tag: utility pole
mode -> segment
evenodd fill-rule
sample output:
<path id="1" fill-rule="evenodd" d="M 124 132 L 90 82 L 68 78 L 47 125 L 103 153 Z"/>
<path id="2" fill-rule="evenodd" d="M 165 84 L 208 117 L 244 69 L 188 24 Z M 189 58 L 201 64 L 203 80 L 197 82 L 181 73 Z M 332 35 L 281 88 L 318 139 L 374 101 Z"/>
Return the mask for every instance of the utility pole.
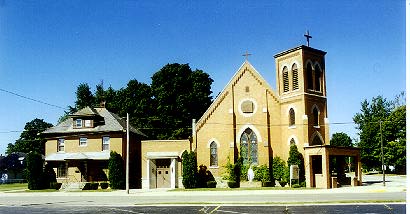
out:
<path id="1" fill-rule="evenodd" d="M 129 194 L 129 115 L 127 112 L 127 146 L 126 163 L 126 193 Z"/>
<path id="2" fill-rule="evenodd" d="M 382 164 L 383 181 L 383 186 L 385 186 L 385 176 L 384 161 L 383 143 L 382 130 L 382 122 L 381 120 L 379 121 L 380 127 L 380 134 L 381 148 Z"/>

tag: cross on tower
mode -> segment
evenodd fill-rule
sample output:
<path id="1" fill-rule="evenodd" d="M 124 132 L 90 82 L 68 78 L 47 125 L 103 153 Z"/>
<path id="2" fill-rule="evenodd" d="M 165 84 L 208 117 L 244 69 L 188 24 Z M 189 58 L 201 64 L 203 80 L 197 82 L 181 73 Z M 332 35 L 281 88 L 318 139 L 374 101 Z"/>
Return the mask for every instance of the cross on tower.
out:
<path id="1" fill-rule="evenodd" d="M 310 39 L 313 37 L 311 36 L 310 35 L 308 29 L 304 36 L 306 37 L 307 41 L 307 45 L 309 48 L 310 44 Z"/>
<path id="2" fill-rule="evenodd" d="M 253 55 L 247 52 L 249 51 L 246 51 L 245 54 L 241 55 L 244 56 L 245 56 L 246 62 L 248 60 L 248 56 Z"/>

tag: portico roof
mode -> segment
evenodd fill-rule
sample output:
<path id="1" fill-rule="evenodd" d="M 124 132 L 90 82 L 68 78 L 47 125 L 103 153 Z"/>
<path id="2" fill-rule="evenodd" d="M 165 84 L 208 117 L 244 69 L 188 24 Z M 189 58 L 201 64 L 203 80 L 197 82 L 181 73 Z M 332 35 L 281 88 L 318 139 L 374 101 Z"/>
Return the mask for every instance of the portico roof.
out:
<path id="1" fill-rule="evenodd" d="M 179 156 L 178 152 L 147 152 L 146 158 L 147 157 L 149 159 L 158 159 L 175 158 L 179 158 Z"/>

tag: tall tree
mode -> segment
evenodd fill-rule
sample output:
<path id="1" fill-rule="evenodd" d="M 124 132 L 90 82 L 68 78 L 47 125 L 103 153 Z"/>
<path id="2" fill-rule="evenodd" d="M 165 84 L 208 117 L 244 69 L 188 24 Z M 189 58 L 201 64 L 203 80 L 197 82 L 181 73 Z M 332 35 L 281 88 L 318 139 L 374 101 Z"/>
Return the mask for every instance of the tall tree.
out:
<path id="1" fill-rule="evenodd" d="M 401 102 L 397 98 L 393 101 L 389 101 L 381 96 L 378 96 L 373 98 L 370 103 L 365 99 L 361 104 L 361 112 L 356 114 L 353 119 L 357 126 L 359 133 L 360 140 L 357 146 L 361 148 L 361 158 L 364 168 L 369 169 L 381 169 L 382 161 L 381 152 L 381 140 L 382 140 L 387 153 L 386 164 L 394 163 L 401 155 L 394 151 L 389 151 L 389 147 L 402 150 L 403 152 L 402 144 L 393 143 L 396 142 L 405 141 L 405 106 L 399 106 Z"/>
<path id="2" fill-rule="evenodd" d="M 78 110 L 88 106 L 93 107 L 93 106 L 95 99 L 88 84 L 86 83 L 81 83 L 77 88 L 76 94 L 75 109 Z"/>
<path id="3" fill-rule="evenodd" d="M 352 139 L 345 133 L 341 132 L 337 133 L 334 133 L 330 141 L 330 145 L 336 146 L 349 147 L 353 147 Z"/>
<path id="4" fill-rule="evenodd" d="M 44 148 L 46 140 L 39 134 L 44 131 L 48 128 L 52 127 L 52 124 L 46 122 L 42 119 L 37 118 L 25 124 L 24 130 L 21 134 L 19 139 L 16 140 L 15 144 L 10 144 L 8 145 L 6 150 L 6 154 L 11 154 L 15 152 L 24 152 L 22 153 L 36 152 L 40 154 L 44 154 Z"/>
<path id="5" fill-rule="evenodd" d="M 155 128 L 162 129 L 162 133 L 158 134 L 156 138 L 163 139 L 178 139 L 190 137 L 190 126 L 193 119 L 198 119 L 204 113 L 211 103 L 211 85 L 213 81 L 209 76 L 209 75 L 200 70 L 192 71 L 188 64 L 181 64 L 175 63 L 173 64 L 167 64 L 152 76 L 152 82 L 151 87 L 154 98 L 156 109 L 156 118 L 159 122 L 154 124 Z"/>

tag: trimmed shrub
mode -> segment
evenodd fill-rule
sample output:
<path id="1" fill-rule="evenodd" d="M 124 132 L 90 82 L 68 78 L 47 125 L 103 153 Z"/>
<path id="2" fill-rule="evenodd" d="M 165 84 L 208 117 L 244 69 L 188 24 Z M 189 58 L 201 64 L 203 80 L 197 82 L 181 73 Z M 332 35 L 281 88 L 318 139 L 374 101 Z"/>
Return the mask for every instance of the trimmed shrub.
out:
<path id="1" fill-rule="evenodd" d="M 206 183 L 208 188 L 216 188 L 217 182 L 215 181 L 209 181 Z"/>
<path id="2" fill-rule="evenodd" d="M 258 181 L 266 182 L 270 182 L 271 181 L 269 173 L 269 169 L 266 164 L 257 167 L 253 167 L 254 173 L 254 179 Z"/>
<path id="3" fill-rule="evenodd" d="M 275 186 L 275 182 L 268 181 L 266 182 L 262 182 L 262 187 L 274 187 Z"/>
<path id="4" fill-rule="evenodd" d="M 298 184 L 294 184 L 293 183 L 292 188 L 299 188 L 302 187 Z"/>
<path id="5" fill-rule="evenodd" d="M 198 186 L 197 177 L 197 166 L 196 155 L 193 151 L 189 152 L 185 150 L 182 155 L 183 178 L 182 182 L 185 188 L 188 189 L 194 188 Z"/>
<path id="6" fill-rule="evenodd" d="M 305 179 L 304 160 L 303 156 L 298 150 L 296 145 L 292 145 L 290 148 L 289 153 L 289 157 L 287 163 L 288 164 L 287 171 L 289 174 L 290 166 L 293 165 L 298 165 L 300 171 L 299 174 L 299 179 L 300 181 L 304 181 Z"/>
<path id="7" fill-rule="evenodd" d="M 235 181 L 229 181 L 227 182 L 228 186 L 228 187 L 233 188 L 239 188 L 240 186 L 239 182 Z"/>
<path id="8" fill-rule="evenodd" d="M 281 187 L 285 187 L 287 183 L 287 181 L 285 181 L 281 180 L 280 182 L 279 180 L 279 185 L 280 183 Z"/>
<path id="9" fill-rule="evenodd" d="M 107 189 L 109 185 L 107 182 L 104 182 L 100 183 L 101 190 L 102 189 Z"/>
<path id="10" fill-rule="evenodd" d="M 108 165 L 109 173 L 109 177 L 110 185 L 112 189 L 125 189 L 125 178 L 124 165 L 123 160 L 120 154 L 116 153 L 115 151 L 111 151 Z"/>
<path id="11" fill-rule="evenodd" d="M 59 189 L 61 188 L 62 184 L 62 183 L 55 182 L 51 182 L 50 185 L 50 189 L 60 190 Z"/>
<path id="12" fill-rule="evenodd" d="M 208 187 L 207 182 L 211 181 L 215 181 L 215 179 L 212 174 L 207 168 L 205 165 L 201 165 L 200 164 L 199 169 L 197 176 L 198 180 L 197 187 L 201 188 L 205 188 Z"/>
<path id="13" fill-rule="evenodd" d="M 274 180 L 279 180 L 277 181 L 285 180 L 285 174 L 287 169 L 285 161 L 280 158 L 280 157 L 277 156 L 272 159 L 272 176 Z"/>

